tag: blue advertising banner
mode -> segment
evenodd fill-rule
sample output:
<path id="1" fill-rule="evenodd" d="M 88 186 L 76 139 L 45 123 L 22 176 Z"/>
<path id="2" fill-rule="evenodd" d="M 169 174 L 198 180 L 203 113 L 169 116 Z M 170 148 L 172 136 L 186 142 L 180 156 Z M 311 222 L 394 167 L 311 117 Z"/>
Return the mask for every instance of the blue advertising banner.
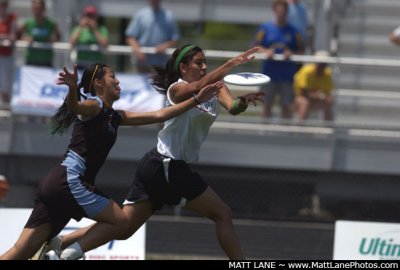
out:
<path id="1" fill-rule="evenodd" d="M 21 66 L 17 71 L 14 84 L 11 105 L 12 112 L 16 114 L 24 114 L 42 116 L 52 116 L 56 110 L 62 103 L 68 91 L 68 87 L 57 85 L 56 82 L 60 71 L 51 68 L 28 66 Z M 149 84 L 147 76 L 143 75 L 127 73 L 116 73 L 116 77 L 120 81 L 121 93 L 121 98 L 114 103 L 114 109 L 125 110 L 135 112 L 141 112 L 158 110 L 163 107 L 164 96 L 160 94 Z"/>

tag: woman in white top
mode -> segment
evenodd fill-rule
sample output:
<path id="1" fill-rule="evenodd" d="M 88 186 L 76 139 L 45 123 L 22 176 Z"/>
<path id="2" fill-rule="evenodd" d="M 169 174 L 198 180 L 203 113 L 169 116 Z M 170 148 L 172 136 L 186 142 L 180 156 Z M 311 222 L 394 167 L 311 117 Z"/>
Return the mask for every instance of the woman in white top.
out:
<path id="1" fill-rule="evenodd" d="M 207 184 L 199 174 L 191 170 L 190 164 L 198 160 L 199 152 L 202 143 L 208 134 L 210 127 L 217 117 L 220 104 L 234 116 L 246 110 L 249 102 L 256 104 L 256 100 L 261 101 L 260 97 L 261 93 L 251 93 L 234 99 L 225 85 L 220 81 L 227 72 L 237 65 L 246 63 L 254 58 L 254 53 L 258 51 L 258 47 L 253 48 L 231 59 L 208 74 L 206 72 L 207 65 L 205 55 L 201 48 L 191 45 L 187 45 L 175 50 L 166 65 L 166 69 L 155 68 L 156 72 L 152 78 L 152 83 L 156 90 L 167 95 L 166 106 L 180 103 L 195 96 L 200 90 L 210 84 L 220 91 L 218 95 L 206 102 L 198 101 L 196 107 L 166 122 L 164 128 L 159 132 L 157 147 L 146 154 L 139 163 L 133 183 L 124 204 L 123 210 L 127 217 L 129 225 L 126 231 L 126 224 L 119 229 L 108 230 L 110 239 L 127 239 L 137 231 L 150 217 L 157 210 L 165 204 L 172 205 L 181 205 L 192 211 L 209 218 L 215 222 L 217 237 L 220 244 L 229 259 L 244 259 L 244 255 L 238 238 L 233 227 L 231 210 Z M 65 236 L 62 241 L 64 246 L 83 235 L 88 228 L 73 234 Z"/>
<path id="2" fill-rule="evenodd" d="M 254 102 L 259 99 L 260 93 L 253 93 L 234 99 L 225 85 L 220 81 L 229 70 L 254 58 L 253 54 L 259 49 L 253 48 L 227 62 L 208 74 L 206 73 L 207 63 L 205 55 L 201 48 L 191 45 L 186 45 L 176 50 L 166 64 L 166 69 L 156 68 L 156 73 L 152 78 L 152 83 L 158 91 L 166 95 L 166 106 L 174 105 L 194 96 L 204 86 L 211 83 L 219 83 L 221 87 L 218 95 L 204 103 L 200 103 L 194 108 L 180 115 L 165 122 L 164 128 L 159 132 L 157 148 L 150 151 L 142 159 L 137 169 L 136 176 L 124 205 L 124 210 L 131 225 L 129 235 L 133 234 L 152 214 L 156 210 L 161 208 L 164 204 L 184 206 L 188 209 L 209 218 L 215 222 L 217 236 L 220 244 L 229 259 L 243 259 L 244 255 L 233 227 L 231 210 L 207 184 L 199 174 L 191 170 L 190 164 L 198 160 L 201 145 L 207 136 L 211 126 L 219 114 L 219 104 L 234 115 L 244 112 L 249 102 Z M 140 208 L 142 220 L 138 220 L 137 212 Z"/>

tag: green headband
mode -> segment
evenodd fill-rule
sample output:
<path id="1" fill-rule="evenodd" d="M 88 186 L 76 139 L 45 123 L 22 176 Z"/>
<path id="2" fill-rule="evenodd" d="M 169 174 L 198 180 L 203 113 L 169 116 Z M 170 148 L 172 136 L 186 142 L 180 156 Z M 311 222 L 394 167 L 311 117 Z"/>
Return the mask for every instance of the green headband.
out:
<path id="1" fill-rule="evenodd" d="M 182 59 L 188 52 L 189 51 L 195 47 L 194 45 L 190 45 L 181 50 L 176 59 L 175 60 L 174 66 L 174 70 L 178 72 L 179 65 Z"/>

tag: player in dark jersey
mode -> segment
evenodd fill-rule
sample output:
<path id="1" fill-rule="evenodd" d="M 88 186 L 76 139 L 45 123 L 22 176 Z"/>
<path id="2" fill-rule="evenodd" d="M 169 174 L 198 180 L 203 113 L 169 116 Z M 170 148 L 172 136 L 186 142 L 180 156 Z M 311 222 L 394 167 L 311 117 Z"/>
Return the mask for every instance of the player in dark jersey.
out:
<path id="1" fill-rule="evenodd" d="M 0 259 L 27 259 L 33 256 L 42 245 L 57 235 L 67 224 L 72 218 L 78 221 L 84 217 L 96 220 L 97 233 L 91 237 L 67 245 L 59 257 L 71 256 L 77 258 L 82 256 L 83 252 L 106 243 L 109 239 L 102 239 L 102 231 L 107 231 L 118 225 L 120 229 L 128 225 L 126 217 L 118 204 L 98 190 L 95 186 L 95 177 L 105 160 L 117 137 L 117 133 L 119 125 L 142 125 L 163 122 L 180 114 L 192 108 L 200 102 L 204 102 L 218 94 L 221 83 L 209 84 L 192 98 L 175 106 L 164 108 L 154 112 L 136 113 L 125 111 L 117 111 L 112 108 L 113 102 L 119 99 L 121 91 L 118 80 L 110 67 L 102 64 L 94 64 L 84 70 L 80 84 L 77 84 L 78 75 L 76 65 L 72 73 L 65 68 L 60 72 L 58 84 L 68 86 L 69 90 L 65 101 L 52 118 L 53 133 L 64 133 L 72 123 L 73 129 L 69 145 L 62 162 L 51 170 L 45 179 L 40 182 L 35 200 L 35 206 L 19 238 L 12 248 L 2 255 Z M 90 98 L 83 95 L 90 94 Z M 81 87 L 84 94 L 81 94 Z"/>

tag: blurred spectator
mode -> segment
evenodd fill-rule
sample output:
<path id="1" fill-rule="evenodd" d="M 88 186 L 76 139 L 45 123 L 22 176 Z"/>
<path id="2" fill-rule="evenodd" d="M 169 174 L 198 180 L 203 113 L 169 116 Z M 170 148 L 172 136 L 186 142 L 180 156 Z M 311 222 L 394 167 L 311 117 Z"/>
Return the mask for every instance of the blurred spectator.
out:
<path id="1" fill-rule="evenodd" d="M 390 37 L 391 42 L 395 45 L 400 46 L 400 26 L 398 27 L 391 32 Z"/>
<path id="2" fill-rule="evenodd" d="M 180 37 L 180 32 L 172 12 L 161 7 L 161 0 L 148 0 L 149 6 L 138 11 L 133 17 L 125 32 L 127 44 L 131 46 L 136 58 L 136 67 L 139 73 L 149 73 L 151 69 L 151 66 L 159 66 L 165 69 L 165 65 L 168 59 L 168 56 L 165 52 L 166 49 L 176 46 L 177 42 Z M 150 47 L 155 47 L 156 51 L 156 54 L 144 54 L 141 50 L 141 46 Z"/>
<path id="3" fill-rule="evenodd" d="M 287 21 L 288 3 L 284 0 L 275 0 L 273 3 L 273 9 L 275 20 L 264 23 L 258 28 L 254 38 L 254 44 L 259 45 L 264 49 L 260 50 L 266 55 L 267 59 L 262 61 L 262 72 L 271 78 L 271 82 L 260 89 L 265 92 L 263 112 L 263 117 L 271 117 L 271 110 L 274 103 L 275 96 L 279 95 L 281 108 L 281 116 L 287 119 L 291 118 L 291 114 L 294 98 L 293 81 L 293 77 L 297 69 L 296 63 L 290 60 L 290 56 L 294 53 L 302 52 L 303 48 L 303 42 L 300 33 L 292 26 Z M 284 56 L 284 61 L 273 60 L 274 54 L 279 54 Z"/>
<path id="4" fill-rule="evenodd" d="M 33 17 L 28 18 L 27 20 L 19 30 L 19 34 L 21 39 L 29 42 L 38 42 L 49 43 L 59 41 L 61 37 L 59 29 L 57 23 L 51 19 L 46 16 L 46 2 L 43 0 L 32 0 L 32 9 Z M 53 55 L 53 49 L 31 48 L 27 48 L 25 56 L 25 63 L 29 65 L 46 66 L 52 67 Z"/>
<path id="5" fill-rule="evenodd" d="M 9 190 L 9 184 L 5 176 L 4 175 L 0 175 L 0 202 L 5 200 L 6 198 L 6 196 Z"/>
<path id="6" fill-rule="evenodd" d="M 310 35 L 308 34 L 309 26 L 308 13 L 308 9 L 305 3 L 300 0 L 287 0 L 288 4 L 288 13 L 287 20 L 288 18 L 288 23 L 295 27 L 301 34 L 304 42 L 304 49 L 309 48 L 311 48 Z"/>
<path id="7" fill-rule="evenodd" d="M 96 44 L 102 47 L 107 47 L 109 40 L 109 33 L 107 28 L 103 25 L 99 25 L 99 16 L 96 7 L 91 5 L 87 5 L 84 9 L 78 25 L 73 28 L 71 35 L 69 40 L 72 46 L 81 45 L 91 45 Z M 81 50 L 77 49 L 76 61 L 78 68 L 83 69 L 88 66 L 94 63 L 103 62 L 103 56 L 101 51 L 95 51 Z"/>
<path id="8" fill-rule="evenodd" d="M 295 75 L 294 85 L 296 97 L 295 98 L 295 102 L 297 113 L 297 120 L 300 122 L 308 118 L 310 110 L 322 110 L 324 114 L 324 119 L 328 121 L 333 121 L 333 97 L 332 93 L 333 89 L 333 81 L 331 68 L 327 66 L 327 63 L 319 62 L 316 63 L 304 65 Z M 325 51 L 317 51 L 315 55 L 321 62 L 328 57 L 329 53 Z"/>
<path id="9" fill-rule="evenodd" d="M 13 72 L 13 48 L 12 46 L 16 38 L 16 30 L 17 32 L 16 23 L 17 18 L 14 13 L 8 12 L 9 0 L 0 0 L 0 43 L 6 42 L 9 44 L 0 44 L 0 107 L 8 106 L 10 99 L 11 90 L 12 86 Z"/>

